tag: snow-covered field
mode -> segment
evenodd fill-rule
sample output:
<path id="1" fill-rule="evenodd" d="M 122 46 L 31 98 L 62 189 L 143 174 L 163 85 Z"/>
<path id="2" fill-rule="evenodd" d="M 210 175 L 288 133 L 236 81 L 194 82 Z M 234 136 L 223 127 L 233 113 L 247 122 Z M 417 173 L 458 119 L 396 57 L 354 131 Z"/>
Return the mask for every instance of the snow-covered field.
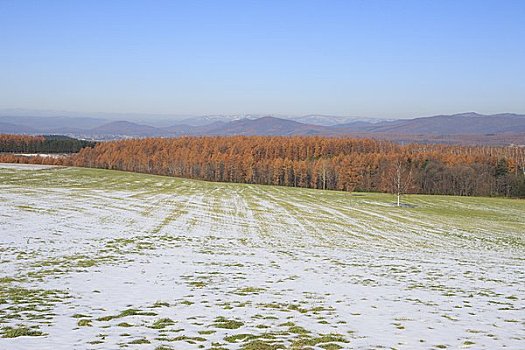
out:
<path id="1" fill-rule="evenodd" d="M 385 194 L 355 194 L 276 187 L 213 183 L 101 170 L 15 166 L 0 168 L 0 349 L 252 349 L 373 349 L 380 348 L 411 349 L 521 349 L 525 348 L 525 202 L 517 200 L 434 196 L 411 196 L 405 199 L 411 207 L 392 207 L 393 197 Z"/>

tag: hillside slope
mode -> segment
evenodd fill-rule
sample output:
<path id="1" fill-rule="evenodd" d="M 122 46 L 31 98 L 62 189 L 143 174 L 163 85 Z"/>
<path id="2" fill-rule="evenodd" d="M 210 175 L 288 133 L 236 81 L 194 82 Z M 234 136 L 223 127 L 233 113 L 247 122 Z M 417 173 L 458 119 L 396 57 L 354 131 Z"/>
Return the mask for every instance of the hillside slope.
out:
<path id="1" fill-rule="evenodd" d="M 375 124 L 361 125 L 358 128 L 363 131 L 378 133 L 419 134 L 464 135 L 472 134 L 521 133 L 525 133 L 525 115 L 509 114 L 483 115 L 475 113 L 465 113 L 463 114 L 434 116 L 388 122 L 383 122 Z"/>
<path id="2" fill-rule="evenodd" d="M 220 347 L 230 349 L 303 348 L 308 345 L 326 349 L 400 347 L 461 348 L 472 344 L 477 349 L 520 348 L 525 332 L 521 319 L 525 301 L 522 285 L 525 247 L 525 202 L 515 200 L 433 196 L 411 196 L 403 199 L 410 207 L 392 208 L 393 197 L 380 194 L 353 194 L 266 186 L 223 184 L 94 169 L 29 167 L 0 168 L 1 224 L 0 247 L 2 255 L 0 291 L 2 296 L 0 349 L 67 349 L 118 348 L 124 344 L 131 349 L 163 347 L 191 349 Z"/>

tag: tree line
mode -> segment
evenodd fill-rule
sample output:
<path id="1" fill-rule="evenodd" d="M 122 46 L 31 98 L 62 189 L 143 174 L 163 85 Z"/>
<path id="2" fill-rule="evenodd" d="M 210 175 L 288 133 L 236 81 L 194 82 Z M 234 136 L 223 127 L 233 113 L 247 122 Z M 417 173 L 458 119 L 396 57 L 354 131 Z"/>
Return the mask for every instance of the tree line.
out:
<path id="1" fill-rule="evenodd" d="M 99 143 L 94 147 L 83 148 L 76 154 L 60 159 L 11 159 L 11 161 L 39 162 L 129 171 L 215 181 L 275 185 L 349 191 L 374 191 L 435 194 L 525 197 L 525 148 L 517 147 L 427 145 L 415 144 L 401 145 L 386 141 L 354 138 L 306 137 L 230 136 L 226 137 L 193 137 L 132 139 Z"/>
<path id="2" fill-rule="evenodd" d="M 75 153 L 86 147 L 93 147 L 96 143 L 89 141 L 81 140 L 65 136 L 59 135 L 32 136 L 26 135 L 18 135 L 0 134 L 0 152 L 13 153 L 26 153 L 30 154 L 41 153 Z"/>

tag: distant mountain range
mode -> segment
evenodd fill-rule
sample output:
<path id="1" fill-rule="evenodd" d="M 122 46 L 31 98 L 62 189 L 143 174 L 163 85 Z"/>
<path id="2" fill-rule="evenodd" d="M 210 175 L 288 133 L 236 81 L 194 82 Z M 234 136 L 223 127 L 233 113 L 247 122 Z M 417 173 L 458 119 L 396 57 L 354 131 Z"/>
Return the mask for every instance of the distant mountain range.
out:
<path id="1" fill-rule="evenodd" d="M 504 133 L 513 132 L 525 132 L 525 115 L 512 114 L 510 113 L 490 115 L 483 115 L 475 113 L 464 113 L 452 115 L 442 115 L 404 120 L 381 122 L 376 124 L 362 123 L 350 123 L 344 125 L 363 131 L 370 132 L 416 134 L 451 135 L 468 134 Z"/>
<path id="2" fill-rule="evenodd" d="M 207 116 L 182 119 L 168 126 L 155 126 L 129 121 L 111 121 L 102 118 L 82 117 L 41 117 L 19 116 L 0 116 L 0 133 L 49 134 L 58 134 L 91 139 L 112 139 L 136 137 L 151 137 L 155 136 L 168 137 L 187 135 L 293 135 L 354 136 L 380 138 L 402 142 L 461 143 L 514 144 L 525 145 L 525 115 L 507 113 L 491 115 L 483 115 L 475 113 L 463 113 L 452 115 L 441 115 L 409 119 L 387 120 L 377 120 L 343 117 L 313 115 L 293 118 L 280 118 L 268 116 L 250 116 L 240 119 L 235 116 Z"/>

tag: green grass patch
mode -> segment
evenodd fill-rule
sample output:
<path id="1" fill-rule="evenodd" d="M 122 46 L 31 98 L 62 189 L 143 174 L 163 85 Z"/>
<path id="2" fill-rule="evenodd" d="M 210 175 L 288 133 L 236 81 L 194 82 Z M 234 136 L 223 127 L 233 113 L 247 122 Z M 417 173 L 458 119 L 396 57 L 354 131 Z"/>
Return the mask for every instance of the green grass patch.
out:
<path id="1" fill-rule="evenodd" d="M 24 326 L 19 326 L 17 327 L 4 327 L 0 330 L 2 330 L 2 338 L 14 338 L 26 336 L 34 337 L 35 336 L 40 336 L 47 335 L 41 331 L 37 328 L 32 328 Z"/>
<path id="2" fill-rule="evenodd" d="M 217 317 L 214 322 L 214 326 L 218 328 L 229 329 L 237 329 L 244 325 L 244 323 L 240 321 L 235 320 L 231 320 L 224 317 Z"/>

